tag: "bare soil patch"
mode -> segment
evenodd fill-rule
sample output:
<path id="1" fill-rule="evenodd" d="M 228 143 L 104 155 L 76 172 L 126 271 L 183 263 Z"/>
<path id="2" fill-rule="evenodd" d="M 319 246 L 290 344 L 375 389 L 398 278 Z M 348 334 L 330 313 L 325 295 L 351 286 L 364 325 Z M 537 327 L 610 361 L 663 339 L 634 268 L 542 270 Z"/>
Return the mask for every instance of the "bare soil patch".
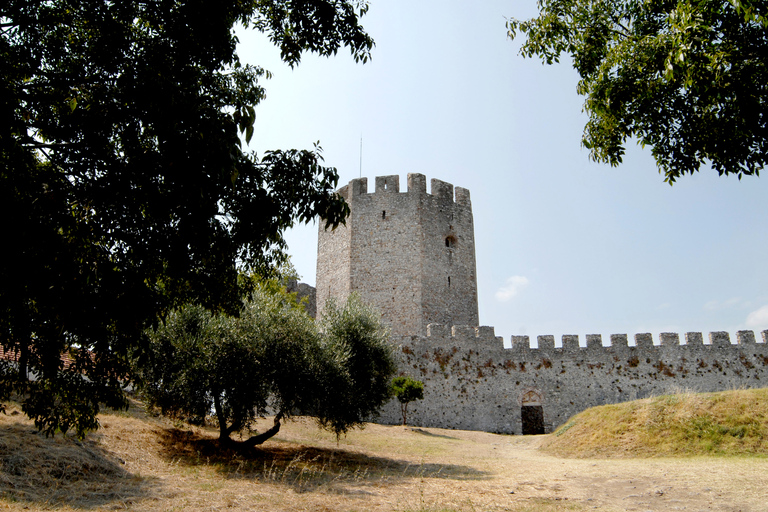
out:
<path id="1" fill-rule="evenodd" d="M 741 456 L 736 458 L 708 457 L 655 459 L 569 459 L 548 455 L 537 448 L 548 436 L 504 436 L 478 432 L 372 425 L 338 440 L 331 434 L 316 429 L 312 420 L 287 421 L 275 440 L 246 453 L 219 451 L 213 430 L 172 424 L 162 419 L 148 417 L 137 407 L 127 414 L 101 416 L 102 429 L 81 443 L 70 437 L 44 438 L 22 414 L 0 416 L 0 510 L 77 510 L 194 511 L 241 510 L 308 511 L 512 511 L 609 510 L 665 511 L 674 510 L 762 511 L 768 502 L 768 460 Z"/>

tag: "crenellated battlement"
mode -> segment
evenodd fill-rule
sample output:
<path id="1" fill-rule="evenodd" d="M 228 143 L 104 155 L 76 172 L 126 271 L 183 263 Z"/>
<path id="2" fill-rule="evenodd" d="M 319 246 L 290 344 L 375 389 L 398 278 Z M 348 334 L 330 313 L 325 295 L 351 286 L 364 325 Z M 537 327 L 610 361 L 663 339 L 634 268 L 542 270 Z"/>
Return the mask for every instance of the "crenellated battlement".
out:
<path id="1" fill-rule="evenodd" d="M 490 342 L 503 341 L 502 337 L 496 337 L 494 327 L 490 326 L 484 326 L 474 327 L 463 325 L 456 325 L 450 326 L 436 323 L 432 323 L 427 326 L 427 338 L 476 338 L 480 342 L 486 341 Z"/>
<path id="2" fill-rule="evenodd" d="M 630 347 L 627 334 L 610 334 L 609 345 L 604 345 L 600 334 L 587 334 L 586 339 L 586 346 L 580 346 L 578 335 L 562 335 L 562 343 L 559 347 L 555 347 L 555 337 L 551 335 L 537 335 L 537 348 L 531 348 L 530 339 L 528 335 L 512 335 L 511 340 L 511 350 L 517 350 L 548 351 L 559 350 L 568 352 L 581 350 L 592 351 L 604 348 L 625 348 Z M 709 332 L 709 343 L 704 345 L 702 332 L 687 332 L 684 337 L 685 343 L 680 343 L 680 337 L 678 333 L 664 332 L 659 335 L 659 344 L 655 344 L 651 333 L 639 333 L 634 335 L 634 347 L 639 348 L 672 347 L 678 346 L 705 347 L 725 347 L 734 346 L 728 332 L 724 331 Z M 757 343 L 763 344 L 768 343 L 768 330 L 761 331 L 762 341 L 757 342 L 754 331 L 748 330 L 741 330 L 736 332 L 736 345 L 753 345 Z"/>
<path id="3" fill-rule="evenodd" d="M 610 334 L 608 345 L 604 345 L 601 334 L 589 334 L 585 336 L 586 346 L 581 345 L 578 335 L 563 335 L 559 347 L 555 343 L 555 337 L 551 335 L 537 335 L 537 347 L 531 347 L 529 335 L 511 335 L 511 346 L 503 349 L 517 355 L 528 354 L 534 358 L 545 352 L 548 356 L 566 355 L 577 353 L 583 357 L 598 360 L 602 357 L 601 350 L 605 355 L 615 354 L 617 350 L 628 349 L 643 351 L 665 350 L 674 347 L 686 349 L 706 350 L 726 349 L 732 347 L 747 347 L 753 345 L 764 345 L 768 343 L 768 330 L 761 331 L 761 341 L 756 340 L 755 332 L 750 330 L 741 330 L 736 332 L 736 344 L 732 343 L 730 335 L 727 331 L 710 332 L 705 345 L 702 332 L 688 332 L 684 334 L 684 343 L 680 342 L 681 336 L 677 333 L 665 332 L 660 334 L 658 344 L 654 343 L 653 335 L 649 333 L 638 333 L 634 335 L 634 344 L 630 346 L 628 334 Z M 474 327 L 457 325 L 451 326 L 432 323 L 427 326 L 426 341 L 435 344 L 468 341 L 475 343 L 487 343 L 491 347 L 503 346 L 503 338 L 495 335 L 494 328 L 489 326 Z"/>
<path id="4" fill-rule="evenodd" d="M 354 179 L 338 191 L 350 205 L 350 215 L 346 223 L 335 230 L 325 230 L 321 223 L 318 237 L 317 302 L 318 314 L 322 314 L 328 297 L 343 301 L 352 292 L 358 292 L 364 300 L 377 307 L 393 333 L 399 335 L 424 335 L 429 323 L 458 325 L 478 323 L 477 287 L 473 219 L 469 191 L 437 179 L 431 179 L 431 193 L 427 193 L 426 175 L 413 173 L 407 176 L 407 192 L 401 192 L 398 174 L 375 177 L 375 190 L 370 192 L 367 178 Z"/>
<path id="5" fill-rule="evenodd" d="M 705 340 L 703 332 L 661 333 L 656 341 L 651 333 L 612 334 L 604 340 L 601 334 L 563 335 L 558 346 L 554 335 L 536 336 L 537 348 L 532 348 L 530 336 L 511 336 L 511 347 L 505 348 L 503 338 L 495 335 L 494 328 L 479 325 L 473 219 L 469 190 L 432 178 L 428 194 L 426 175 L 413 173 L 407 175 L 407 191 L 401 191 L 399 175 L 375 176 L 373 191 L 369 191 L 367 178 L 354 179 L 338 190 L 351 207 L 347 224 L 328 231 L 320 222 L 316 294 L 318 315 L 322 315 L 327 298 L 343 300 L 354 291 L 380 311 L 384 322 L 390 326 L 400 375 L 410 375 L 425 382 L 425 398 L 414 405 L 409 417 L 417 425 L 511 433 L 547 433 L 576 413 L 593 406 L 628 401 L 681 389 L 707 391 L 768 386 L 768 330 L 761 331 L 759 342 L 753 331 L 737 331 L 733 344 L 729 332 L 710 332 Z M 400 406 L 393 401 L 383 410 L 382 422 L 400 423 Z"/>
<path id="6" fill-rule="evenodd" d="M 455 187 L 451 184 L 438 179 L 432 179 L 430 185 L 432 193 L 427 193 L 427 179 L 425 175 L 416 173 L 408 173 L 407 178 L 407 192 L 400 192 L 400 186 L 399 175 L 376 176 L 374 192 L 368 193 L 368 178 L 362 177 L 351 180 L 348 185 L 341 187 L 338 191 L 349 203 L 362 196 L 401 194 L 406 194 L 418 197 L 428 196 L 442 202 L 453 202 L 458 205 L 471 207 L 470 193 L 468 189 L 460 187 Z"/>
<path id="7" fill-rule="evenodd" d="M 526 433 L 526 415 L 531 413 L 527 406 L 540 410 L 543 431 L 549 432 L 575 414 L 589 407 L 637 399 L 681 389 L 703 392 L 744 387 L 764 387 L 768 381 L 768 330 L 762 331 L 758 342 L 754 331 L 738 331 L 732 344 L 730 333 L 723 331 L 709 332 L 706 343 L 702 332 L 661 333 L 656 341 L 651 333 L 634 334 L 632 345 L 628 334 L 611 334 L 605 346 L 600 334 L 586 334 L 583 347 L 579 335 L 564 335 L 557 347 L 553 335 L 537 335 L 538 348 L 531 348 L 529 336 L 511 336 L 511 347 L 505 348 L 501 337 L 497 337 L 492 327 L 449 326 L 434 323 L 429 325 L 425 336 L 405 336 L 394 339 L 402 373 L 425 381 L 425 401 L 417 405 L 412 415 L 418 425 L 470 429 L 509 433 Z M 397 410 L 393 407 L 384 414 L 385 421 L 397 422 Z"/>

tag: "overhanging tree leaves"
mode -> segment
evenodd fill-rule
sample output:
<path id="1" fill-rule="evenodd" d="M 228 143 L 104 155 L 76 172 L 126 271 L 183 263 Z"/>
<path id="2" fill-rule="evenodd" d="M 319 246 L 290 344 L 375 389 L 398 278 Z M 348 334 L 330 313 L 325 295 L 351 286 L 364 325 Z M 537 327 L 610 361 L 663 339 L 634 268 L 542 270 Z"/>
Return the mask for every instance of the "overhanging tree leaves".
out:
<path id="1" fill-rule="evenodd" d="M 353 297 L 341 308 L 333 308 L 332 315 L 324 320 L 325 332 L 321 333 L 292 295 L 263 283 L 258 285 L 238 317 L 223 315 L 215 316 L 200 306 L 187 306 L 170 314 L 165 324 L 152 331 L 150 356 L 139 363 L 139 374 L 145 396 L 165 413 L 197 422 L 203 421 L 212 410 L 219 425 L 220 441 L 227 446 L 243 447 L 261 444 L 278 432 L 283 419 L 296 415 L 314 416 L 320 425 L 339 435 L 369 419 L 388 400 L 387 384 L 395 369 L 394 361 L 384 328 L 370 309 Z M 238 442 L 230 437 L 235 433 L 246 432 L 255 419 L 266 414 L 274 414 L 274 427 Z"/>
<path id="2" fill-rule="evenodd" d="M 669 184 L 709 163 L 720 175 L 758 175 L 765 164 L 768 152 L 768 71 L 765 56 L 768 52 L 768 7 L 764 1 L 718 0 L 539 0 L 540 17 L 525 21 L 512 19 L 508 23 L 509 34 L 513 39 L 519 31 L 527 37 L 520 51 L 526 57 L 537 55 L 548 64 L 558 61 L 563 53 L 570 55 L 581 78 L 577 91 L 586 97 L 584 107 L 589 116 L 582 141 L 593 160 L 617 165 L 621 163 L 627 139 L 634 138 L 644 146 L 649 146 L 660 170 Z"/>
<path id="3" fill-rule="evenodd" d="M 320 151 L 269 151 L 260 159 L 242 149 L 239 134 L 252 137 L 256 106 L 265 96 L 259 81 L 268 72 L 239 62 L 233 28 L 237 22 L 267 33 L 290 65 L 297 65 L 304 50 L 329 55 L 346 45 L 356 60 L 366 60 L 374 43 L 358 23 L 367 8 L 365 2 L 333 0 L 202 1 L 6 0 L 0 8 L 0 207 L 7 224 L 0 266 L 0 343 L 14 363 L 3 365 L 0 401 L 14 391 L 22 394 L 24 409 L 47 434 L 75 427 L 80 434 L 94 427 L 100 402 L 117 408 L 125 403 L 120 386 L 128 375 L 127 354 L 141 339 L 141 332 L 174 306 L 192 300 L 215 310 L 237 312 L 244 289 L 238 283 L 238 266 L 264 274 L 284 260 L 284 229 L 319 215 L 333 227 L 349 213 L 345 202 L 333 193 L 339 180 L 335 169 L 323 166 Z"/>

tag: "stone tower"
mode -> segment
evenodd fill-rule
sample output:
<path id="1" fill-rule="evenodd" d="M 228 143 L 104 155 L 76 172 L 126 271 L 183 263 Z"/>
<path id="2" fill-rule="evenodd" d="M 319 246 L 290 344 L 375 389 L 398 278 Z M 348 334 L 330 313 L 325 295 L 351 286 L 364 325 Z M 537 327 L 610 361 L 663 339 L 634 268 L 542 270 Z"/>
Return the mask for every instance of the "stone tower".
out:
<path id="1" fill-rule="evenodd" d="M 427 194 L 426 177 L 420 174 L 408 174 L 408 190 L 404 194 L 399 191 L 398 175 L 375 177 L 375 193 L 368 193 L 367 178 L 355 179 L 338 191 L 349 204 L 351 212 L 346 224 L 333 231 L 320 224 L 316 282 L 318 315 L 323 313 L 326 300 L 332 297 L 342 302 L 352 291 L 357 291 L 365 301 L 377 307 L 395 335 L 425 335 L 428 323 L 479 326 L 473 220 L 469 190 L 457 187 L 454 192 L 454 185 L 435 179 L 431 179 L 431 194 Z"/>

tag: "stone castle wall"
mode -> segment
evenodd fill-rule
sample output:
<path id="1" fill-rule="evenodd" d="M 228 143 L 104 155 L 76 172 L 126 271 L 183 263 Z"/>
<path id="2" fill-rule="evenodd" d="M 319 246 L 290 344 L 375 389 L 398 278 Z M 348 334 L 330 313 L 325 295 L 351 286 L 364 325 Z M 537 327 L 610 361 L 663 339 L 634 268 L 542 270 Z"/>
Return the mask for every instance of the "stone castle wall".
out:
<path id="1" fill-rule="evenodd" d="M 473 219 L 469 191 L 435 179 L 431 180 L 431 191 L 428 195 L 425 175 L 408 174 L 408 192 L 400 192 L 398 175 L 376 177 L 374 193 L 369 193 L 367 178 L 355 179 L 338 191 L 351 206 L 346 226 L 319 231 L 316 300 L 318 317 L 330 297 L 342 301 L 354 290 L 377 309 L 392 331 L 401 375 L 409 375 L 425 382 L 425 399 L 409 406 L 409 423 L 423 426 L 467 429 L 506 433 L 549 432 L 573 415 L 592 406 L 623 402 L 681 389 L 703 392 L 768 386 L 768 331 L 762 331 L 762 342 L 756 342 L 753 331 L 739 331 L 734 345 L 726 332 L 710 333 L 708 344 L 704 344 L 702 333 L 686 333 L 684 345 L 676 333 L 662 333 L 656 346 L 650 334 L 637 334 L 631 347 L 627 335 L 611 335 L 610 346 L 603 346 L 600 335 L 586 335 L 586 347 L 580 347 L 578 336 L 563 336 L 562 346 L 556 347 L 553 336 L 538 336 L 538 349 L 530 348 L 528 336 L 512 336 L 512 348 L 506 349 L 491 327 L 464 327 L 478 325 L 477 293 Z M 399 405 L 393 400 L 384 408 L 380 421 L 392 424 L 401 422 Z"/>
<path id="2" fill-rule="evenodd" d="M 587 335 L 587 347 L 579 346 L 578 336 L 563 336 L 562 346 L 555 347 L 554 336 L 538 336 L 539 348 L 530 348 L 528 336 L 512 336 L 512 348 L 505 349 L 501 338 L 495 336 L 492 327 L 474 328 L 455 326 L 451 329 L 441 325 L 430 325 L 427 336 L 405 336 L 394 339 L 401 373 L 425 382 L 424 400 L 409 405 L 409 424 L 431 427 L 454 428 L 514 434 L 522 434 L 522 413 L 525 406 L 542 407 L 545 432 L 550 432 L 573 415 L 590 407 L 639 399 L 680 389 L 703 392 L 768 386 L 768 331 L 762 331 L 762 342 L 756 341 L 753 331 L 738 331 L 736 344 L 732 344 L 728 332 L 710 332 L 708 344 L 704 344 L 702 333 L 687 333 L 683 345 L 676 333 L 662 333 L 659 345 L 655 345 L 650 334 L 635 334 L 635 346 L 629 346 L 627 335 L 611 335 L 610 346 L 603 346 L 600 335 Z M 401 420 L 398 403 L 393 400 L 384 409 L 378 421 L 397 425 Z"/>
<path id="3" fill-rule="evenodd" d="M 367 178 L 355 179 L 338 191 L 350 205 L 350 215 L 345 226 L 340 226 L 335 230 L 325 230 L 321 224 L 319 232 L 317 274 L 317 314 L 322 315 L 326 300 L 331 297 L 342 302 L 352 291 L 357 291 L 365 301 L 377 307 L 395 335 L 425 334 L 428 323 L 461 324 L 478 324 L 474 237 L 471 204 L 468 191 L 435 179 L 431 180 L 431 194 L 427 193 L 426 176 L 419 174 L 408 174 L 408 192 L 399 192 L 399 176 L 382 176 L 375 178 L 375 192 L 369 194 Z"/>

